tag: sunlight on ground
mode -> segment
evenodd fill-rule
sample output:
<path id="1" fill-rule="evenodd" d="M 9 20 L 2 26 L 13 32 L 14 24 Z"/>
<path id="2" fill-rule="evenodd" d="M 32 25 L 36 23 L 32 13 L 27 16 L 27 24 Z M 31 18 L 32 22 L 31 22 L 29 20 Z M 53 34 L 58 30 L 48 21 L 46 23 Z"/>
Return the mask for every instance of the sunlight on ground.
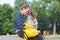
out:
<path id="1" fill-rule="evenodd" d="M 60 35 L 50 35 L 48 36 L 47 37 L 46 35 L 45 40 L 60 40 Z"/>
<path id="2" fill-rule="evenodd" d="M 22 39 L 17 36 L 19 35 L 0 35 L 0 40 L 20 40 Z M 50 36 L 46 36 L 45 39 L 46 40 L 60 40 L 60 35 L 48 35 Z"/>

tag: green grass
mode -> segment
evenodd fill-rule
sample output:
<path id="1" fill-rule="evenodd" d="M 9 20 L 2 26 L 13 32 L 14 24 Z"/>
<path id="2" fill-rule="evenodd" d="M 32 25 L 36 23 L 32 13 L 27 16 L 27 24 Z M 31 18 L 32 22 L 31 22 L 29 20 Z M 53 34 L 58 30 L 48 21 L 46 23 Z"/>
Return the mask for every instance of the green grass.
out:
<path id="1" fill-rule="evenodd" d="M 47 37 L 46 35 L 45 40 L 60 40 L 60 35 L 50 35 L 48 36 Z"/>

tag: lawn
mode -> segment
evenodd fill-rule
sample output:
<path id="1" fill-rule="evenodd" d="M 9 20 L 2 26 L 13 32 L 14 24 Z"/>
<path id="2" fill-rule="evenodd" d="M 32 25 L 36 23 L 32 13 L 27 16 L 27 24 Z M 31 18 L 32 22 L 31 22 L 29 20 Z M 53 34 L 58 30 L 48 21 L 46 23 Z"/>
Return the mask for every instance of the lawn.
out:
<path id="1" fill-rule="evenodd" d="M 60 40 L 60 35 L 50 35 L 48 36 L 47 37 L 46 35 L 45 40 Z"/>

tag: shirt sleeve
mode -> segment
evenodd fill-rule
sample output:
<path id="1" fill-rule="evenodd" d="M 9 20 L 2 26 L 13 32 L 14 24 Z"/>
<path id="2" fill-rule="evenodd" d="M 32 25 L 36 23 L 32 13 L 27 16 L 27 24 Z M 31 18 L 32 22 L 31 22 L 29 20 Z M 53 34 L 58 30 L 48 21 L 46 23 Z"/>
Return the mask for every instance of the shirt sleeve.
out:
<path id="1" fill-rule="evenodd" d="M 24 28 L 24 24 L 21 19 L 22 18 L 16 17 L 14 20 L 14 26 L 15 30 L 22 29 Z"/>
<path id="2" fill-rule="evenodd" d="M 37 25 L 38 24 L 37 20 L 35 18 L 36 24 Z"/>
<path id="3" fill-rule="evenodd" d="M 33 25 L 37 25 L 38 23 L 36 19 L 32 22 Z"/>

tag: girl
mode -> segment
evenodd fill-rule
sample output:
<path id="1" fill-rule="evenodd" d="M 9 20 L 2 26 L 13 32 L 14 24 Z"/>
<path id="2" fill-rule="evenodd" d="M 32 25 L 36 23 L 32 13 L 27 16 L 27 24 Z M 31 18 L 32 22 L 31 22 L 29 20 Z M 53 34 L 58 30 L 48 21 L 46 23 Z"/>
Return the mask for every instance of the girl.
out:
<path id="1" fill-rule="evenodd" d="M 30 15 L 28 17 L 25 24 L 26 25 L 26 28 L 27 30 L 25 30 L 25 32 L 26 34 L 31 34 L 30 36 L 32 36 L 33 35 L 34 37 L 28 38 L 28 40 L 43 40 L 43 38 L 41 34 L 40 31 L 37 30 L 38 27 L 37 25 L 38 25 L 38 23 L 36 19 L 36 16 L 37 16 L 37 12 L 33 10 L 31 11 Z M 31 31 L 30 28 L 31 28 Z M 34 28 L 32 29 L 32 28 Z M 35 29 L 36 29 L 36 30 Z M 32 32 L 31 32 L 32 31 Z M 31 33 L 32 33 L 32 34 Z"/>
<path id="2" fill-rule="evenodd" d="M 38 23 L 36 18 L 37 14 L 37 12 L 33 10 L 32 10 L 30 14 L 27 19 L 27 22 L 33 25 L 31 26 L 36 29 L 38 28 Z"/>

